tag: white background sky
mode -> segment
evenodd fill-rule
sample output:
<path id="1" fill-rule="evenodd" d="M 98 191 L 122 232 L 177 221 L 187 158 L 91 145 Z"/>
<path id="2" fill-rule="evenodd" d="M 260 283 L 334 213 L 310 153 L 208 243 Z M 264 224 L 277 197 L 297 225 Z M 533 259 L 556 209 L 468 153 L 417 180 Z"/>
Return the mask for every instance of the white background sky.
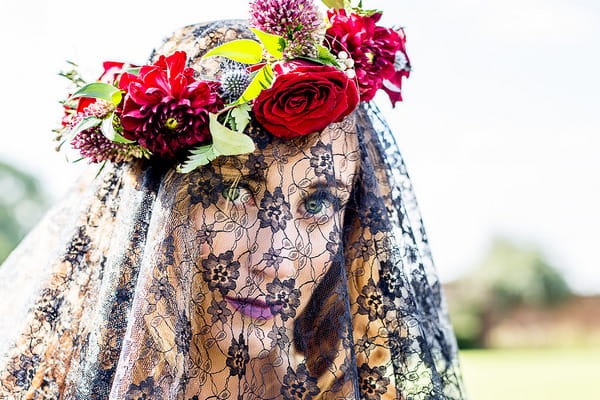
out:
<path id="1" fill-rule="evenodd" d="M 387 1 L 365 0 L 365 7 L 385 10 L 384 24 L 406 27 L 408 51 L 414 68 L 412 76 L 405 84 L 405 102 L 391 112 L 384 97 L 378 99 L 395 131 L 417 191 L 440 274 L 447 281 L 476 266 L 494 235 L 504 235 L 539 247 L 578 291 L 600 293 L 600 265 L 597 254 L 600 243 L 600 3 L 596 0 L 401 0 Z M 52 0 L 23 1 L 0 0 L 0 122 L 0 157 L 38 176 L 54 199 L 59 199 L 84 166 L 67 164 L 63 155 L 54 152 L 51 131 L 62 115 L 58 102 L 66 93 L 66 81 L 56 75 L 69 59 L 78 62 L 86 78 L 92 80 L 99 74 L 103 60 L 117 60 L 141 64 L 166 35 L 181 26 L 214 19 L 247 17 L 247 0 L 94 1 Z"/>

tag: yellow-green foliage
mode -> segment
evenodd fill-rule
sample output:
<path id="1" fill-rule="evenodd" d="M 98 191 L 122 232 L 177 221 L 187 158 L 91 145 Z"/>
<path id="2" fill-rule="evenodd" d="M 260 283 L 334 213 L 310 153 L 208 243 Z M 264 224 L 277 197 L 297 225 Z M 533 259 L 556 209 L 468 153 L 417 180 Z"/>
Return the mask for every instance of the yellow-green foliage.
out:
<path id="1" fill-rule="evenodd" d="M 600 348 L 583 348 L 581 349 L 532 349 L 510 350 L 467 350 L 461 351 L 462 366 L 466 388 L 469 398 L 476 400 L 583 400 L 600 399 L 600 387 L 597 382 L 600 377 Z"/>

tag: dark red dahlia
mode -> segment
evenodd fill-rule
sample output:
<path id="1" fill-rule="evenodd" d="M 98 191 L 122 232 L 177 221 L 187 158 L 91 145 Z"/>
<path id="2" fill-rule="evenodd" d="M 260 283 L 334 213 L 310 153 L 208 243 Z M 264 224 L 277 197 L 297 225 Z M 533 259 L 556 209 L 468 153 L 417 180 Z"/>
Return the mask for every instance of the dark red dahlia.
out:
<path id="1" fill-rule="evenodd" d="M 214 113 L 223 108 L 223 102 L 217 92 L 218 88 L 217 83 L 193 79 L 193 69 L 185 67 L 187 58 L 185 52 L 179 51 L 167 57 L 162 56 L 152 65 L 142 67 L 138 76 L 126 73 L 120 78 L 119 87 L 126 92 L 120 111 L 124 137 L 137 142 L 143 147 L 164 158 L 177 157 L 185 148 L 205 142 L 210 138 L 209 123 L 209 113 Z"/>
<path id="2" fill-rule="evenodd" d="M 361 101 L 368 101 L 372 99 L 377 91 L 383 87 L 384 81 L 390 80 L 397 84 L 395 76 L 397 72 L 395 65 L 397 53 L 403 49 L 403 40 L 399 33 L 393 30 L 375 25 L 383 15 L 379 12 L 369 16 L 363 16 L 352 13 L 348 14 L 343 8 L 338 10 L 329 10 L 328 15 L 331 25 L 327 32 L 327 39 L 334 53 L 344 51 L 350 54 L 355 63 L 355 68 L 361 96 Z"/>

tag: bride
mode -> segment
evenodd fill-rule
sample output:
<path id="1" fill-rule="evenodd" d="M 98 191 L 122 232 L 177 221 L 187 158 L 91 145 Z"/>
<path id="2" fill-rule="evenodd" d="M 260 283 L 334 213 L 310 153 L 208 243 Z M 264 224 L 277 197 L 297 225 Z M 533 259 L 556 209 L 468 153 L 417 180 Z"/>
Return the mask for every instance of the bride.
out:
<path id="1" fill-rule="evenodd" d="M 294 134 L 301 124 L 278 125 L 255 105 L 261 102 L 271 111 L 280 98 L 270 92 L 256 100 L 245 133 L 256 146 L 249 154 L 222 155 L 188 173 L 178 172 L 174 163 L 141 160 L 108 164 L 97 178 L 84 175 L 75 191 L 54 208 L 0 269 L 0 289 L 7 300 L 1 304 L 0 398 L 63 399 L 459 399 L 463 398 L 455 344 L 408 176 L 388 126 L 373 104 L 353 98 L 348 90 L 363 91 L 350 80 L 340 101 L 315 108 L 322 115 L 338 112 L 326 125 L 307 134 Z M 174 52 L 185 51 L 196 76 L 217 78 L 227 74 L 227 63 L 200 57 L 216 46 L 237 39 L 254 39 L 254 34 L 240 20 L 191 25 L 173 34 L 153 56 L 154 65 L 166 65 L 166 76 L 176 70 Z M 123 128 L 128 140 L 141 128 L 140 115 L 149 108 L 130 109 L 127 102 L 136 99 L 132 91 L 124 99 Z M 162 127 L 178 130 L 189 115 L 165 112 Z M 142 67 L 139 78 L 122 74 L 120 85 L 148 78 L 156 69 Z M 287 72 L 274 70 L 280 83 Z M 181 102 L 167 110 L 182 110 Z M 339 113 L 339 102 L 347 102 Z"/>

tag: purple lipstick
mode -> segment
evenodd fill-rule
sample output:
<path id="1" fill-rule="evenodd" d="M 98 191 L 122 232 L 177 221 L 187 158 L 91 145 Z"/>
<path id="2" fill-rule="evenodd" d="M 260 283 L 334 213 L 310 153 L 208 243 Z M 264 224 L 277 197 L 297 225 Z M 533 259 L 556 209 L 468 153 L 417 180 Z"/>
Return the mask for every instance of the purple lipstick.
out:
<path id="1" fill-rule="evenodd" d="M 264 319 L 266 320 L 274 318 L 275 314 L 283 307 L 280 305 L 270 305 L 260 299 L 246 298 L 241 298 L 225 297 L 226 301 L 238 311 L 244 315 L 254 319 Z"/>

